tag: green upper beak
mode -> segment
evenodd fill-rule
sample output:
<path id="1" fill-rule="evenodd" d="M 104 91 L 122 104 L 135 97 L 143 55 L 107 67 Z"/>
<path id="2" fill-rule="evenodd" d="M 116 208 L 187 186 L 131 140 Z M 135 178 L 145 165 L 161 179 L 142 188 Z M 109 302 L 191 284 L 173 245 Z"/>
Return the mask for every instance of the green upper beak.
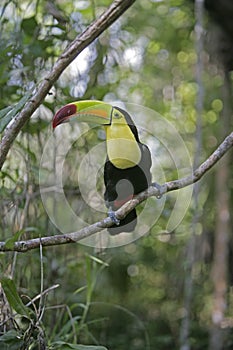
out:
<path id="1" fill-rule="evenodd" d="M 74 118 L 81 122 L 81 121 L 88 122 L 96 124 L 105 125 L 111 124 L 111 115 L 113 107 L 109 104 L 105 103 L 101 101 L 89 100 L 81 101 L 71 103 L 61 108 L 57 112 L 54 116 L 52 121 L 53 129 L 57 127 L 57 126 Z"/>

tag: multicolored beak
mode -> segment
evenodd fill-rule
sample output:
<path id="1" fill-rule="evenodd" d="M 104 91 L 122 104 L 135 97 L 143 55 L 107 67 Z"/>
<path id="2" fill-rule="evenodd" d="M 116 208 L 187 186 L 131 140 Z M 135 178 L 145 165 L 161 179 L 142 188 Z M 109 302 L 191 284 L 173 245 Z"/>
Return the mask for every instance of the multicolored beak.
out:
<path id="1" fill-rule="evenodd" d="M 107 125 L 111 124 L 112 106 L 108 104 L 101 101 L 90 100 L 80 101 L 71 103 L 66 105 L 57 111 L 53 118 L 52 125 L 54 130 L 58 125 L 67 122 L 74 118 L 78 121 L 83 122 L 88 122 L 101 125 Z"/>

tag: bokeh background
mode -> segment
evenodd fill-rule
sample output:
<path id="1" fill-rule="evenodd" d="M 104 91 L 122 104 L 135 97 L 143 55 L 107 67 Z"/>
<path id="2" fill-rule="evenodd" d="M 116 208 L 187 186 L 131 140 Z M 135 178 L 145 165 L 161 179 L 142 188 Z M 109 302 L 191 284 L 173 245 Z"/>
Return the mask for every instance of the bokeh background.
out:
<path id="1" fill-rule="evenodd" d="M 37 316 L 38 324 L 14 317 L 14 321 L 0 324 L 2 334 L 16 329 L 20 342 L 12 335 L 11 349 L 39 349 L 38 337 L 42 337 L 50 349 L 67 349 L 78 344 L 104 346 L 111 350 L 174 349 L 233 349 L 232 238 L 232 187 L 232 152 L 230 152 L 195 186 L 192 200 L 182 222 L 169 233 L 165 229 L 174 205 L 174 195 L 168 196 L 159 219 L 145 236 L 127 245 L 110 249 L 97 249 L 80 244 L 45 248 L 25 253 L 0 253 L 1 273 L 12 277 L 24 304 L 47 288 L 46 297 L 40 298 L 30 305 Z M 13 236 L 24 239 L 61 233 L 50 219 L 41 200 L 39 178 L 41 159 L 46 144 L 51 135 L 51 119 L 56 110 L 67 103 L 81 99 L 94 99 L 137 104 L 155 111 L 174 127 L 182 138 L 191 158 L 191 164 L 198 165 L 209 156 L 232 128 L 232 62 L 233 36 L 232 21 L 233 7 L 230 0 L 221 1 L 221 8 L 217 1 L 157 0 L 139 0 L 93 43 L 81 53 L 63 73 L 46 98 L 16 139 L 0 175 L 0 226 L 1 242 Z M 8 113 L 14 105 L 20 109 L 28 99 L 28 95 L 44 77 L 68 44 L 112 3 L 108 0 L 96 0 L 14 1 L 2 0 L 0 6 L 0 130 L 2 134 L 12 120 Z M 91 129 L 75 141 L 78 125 L 64 126 L 74 142 L 65 162 L 64 190 L 68 202 L 90 224 L 104 217 L 90 208 L 82 198 L 77 181 L 78 166 L 87 152 L 105 139 L 101 128 Z M 177 166 L 155 147 L 154 158 L 162 165 L 165 181 L 178 178 Z M 100 167 L 98 180 L 92 195 L 103 194 L 102 172 Z M 153 146 L 150 136 L 144 133 L 143 140 Z M 156 132 L 156 119 L 151 121 Z M 2 308 L 3 316 L 5 301 Z"/>

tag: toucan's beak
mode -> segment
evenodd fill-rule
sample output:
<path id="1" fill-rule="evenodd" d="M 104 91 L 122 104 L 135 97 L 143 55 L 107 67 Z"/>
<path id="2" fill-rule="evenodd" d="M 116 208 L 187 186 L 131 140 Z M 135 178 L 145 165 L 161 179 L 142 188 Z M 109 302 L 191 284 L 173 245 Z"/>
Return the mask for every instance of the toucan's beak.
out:
<path id="1" fill-rule="evenodd" d="M 74 118 L 78 121 L 83 122 L 81 121 L 97 124 L 103 125 L 107 125 L 111 123 L 111 119 L 112 107 L 111 105 L 100 101 L 90 100 L 80 101 L 71 103 L 63 107 L 57 111 L 53 118 L 52 124 L 54 129 L 59 125 L 68 121 Z"/>

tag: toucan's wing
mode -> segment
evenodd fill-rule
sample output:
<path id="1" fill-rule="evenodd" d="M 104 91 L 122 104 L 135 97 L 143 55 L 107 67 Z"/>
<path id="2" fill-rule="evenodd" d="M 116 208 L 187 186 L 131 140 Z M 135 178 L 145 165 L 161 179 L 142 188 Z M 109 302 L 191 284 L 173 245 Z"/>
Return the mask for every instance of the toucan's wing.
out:
<path id="1" fill-rule="evenodd" d="M 144 190 L 151 185 L 152 178 L 151 175 L 151 171 L 150 171 L 152 163 L 151 154 L 151 153 L 147 145 L 141 143 L 140 146 L 142 155 L 141 160 L 139 165 L 143 172 L 147 181 L 147 183 L 142 190 L 142 191 Z"/>

